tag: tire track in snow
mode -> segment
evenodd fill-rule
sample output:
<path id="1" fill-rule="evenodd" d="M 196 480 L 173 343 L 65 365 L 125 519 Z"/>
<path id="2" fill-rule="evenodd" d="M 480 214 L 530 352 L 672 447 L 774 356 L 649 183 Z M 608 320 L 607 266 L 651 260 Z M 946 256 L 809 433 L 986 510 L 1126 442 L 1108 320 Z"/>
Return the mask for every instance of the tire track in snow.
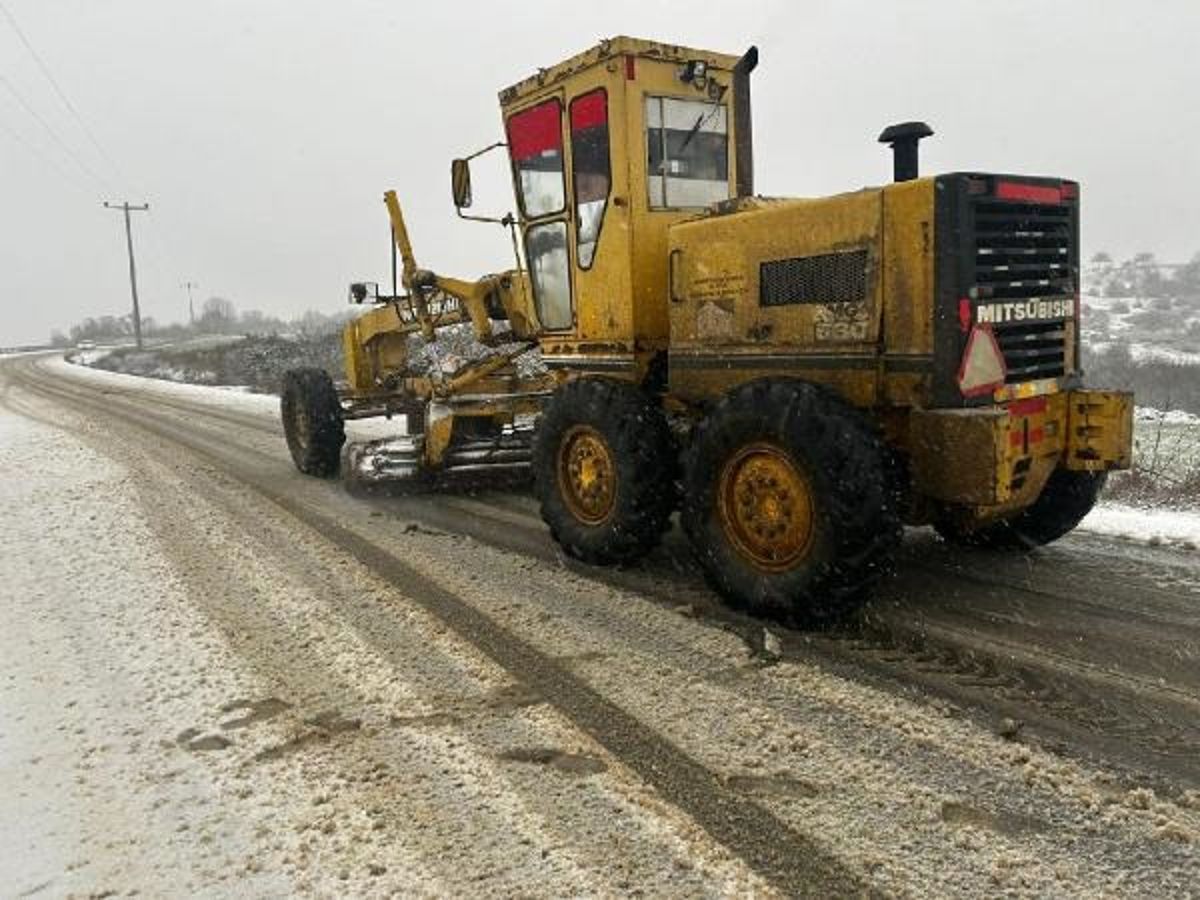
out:
<path id="1" fill-rule="evenodd" d="M 1044 582 L 1016 576 L 1023 560 L 974 555 L 969 562 L 994 566 L 994 573 L 962 571 L 962 560 L 938 546 L 933 554 L 906 549 L 900 578 L 882 587 L 857 629 L 814 636 L 771 626 L 783 639 L 783 658 L 811 658 L 816 652 L 825 664 L 899 694 L 917 687 L 974 711 L 984 724 L 997 729 L 1005 718 L 1025 722 L 1026 732 L 1061 752 L 1103 755 L 1136 771 L 1153 772 L 1164 786 L 1200 786 L 1200 758 L 1193 753 L 1200 731 L 1193 695 L 1161 679 L 1075 658 L 1070 640 L 1024 624 L 1009 629 L 986 627 L 988 612 L 974 609 L 979 598 L 993 596 L 992 607 L 1002 614 L 1026 606 L 1043 618 L 1055 615 L 1054 600 L 1070 608 L 1069 627 L 1087 631 L 1097 603 L 1078 600 L 1071 590 L 1071 575 L 1043 562 Z M 754 651 L 762 648 L 763 623 L 721 607 L 687 564 L 687 552 L 676 539 L 645 564 L 624 569 L 597 569 L 563 558 L 546 536 L 535 507 L 524 498 L 501 495 L 477 499 L 416 492 L 399 501 L 403 516 L 519 554 L 564 566 L 599 582 L 635 591 L 665 605 L 678 606 L 681 598 L 712 625 L 738 633 Z M 1121 659 L 1121 642 L 1133 639 L 1126 624 L 1112 636 L 1112 659 Z M 241 445 L 237 450 L 277 464 L 286 463 L 286 452 L 275 455 Z M 395 516 L 398 501 L 379 500 L 379 509 Z M 199 403 L 189 414 L 203 418 L 208 409 Z M 1108 593 L 1125 591 L 1125 582 L 1118 582 Z M 1104 635 L 1091 631 L 1088 639 L 1097 643 Z M 71 378 L 77 391 L 91 387 Z M 138 407 L 134 412 L 143 417 L 151 411 Z M 1167 632 L 1177 641 L 1179 628 Z"/>
<path id="2" fill-rule="evenodd" d="M 220 453 L 196 440 L 193 434 L 108 399 L 108 414 L 155 437 L 186 448 L 318 532 L 328 541 L 392 584 L 506 670 L 537 687 L 557 710 L 686 814 L 769 883 L 791 896 L 821 896 L 867 893 L 862 879 L 805 834 L 801 834 L 765 807 L 730 787 L 725 780 L 661 737 L 579 678 L 562 662 L 544 654 L 420 572 L 329 517 L 300 502 L 283 486 L 272 485 L 265 479 L 230 471 Z M 34 376 L 16 375 L 26 389 L 94 416 L 96 409 L 88 400 L 98 394 L 74 384 L 73 391 L 52 387 Z"/>

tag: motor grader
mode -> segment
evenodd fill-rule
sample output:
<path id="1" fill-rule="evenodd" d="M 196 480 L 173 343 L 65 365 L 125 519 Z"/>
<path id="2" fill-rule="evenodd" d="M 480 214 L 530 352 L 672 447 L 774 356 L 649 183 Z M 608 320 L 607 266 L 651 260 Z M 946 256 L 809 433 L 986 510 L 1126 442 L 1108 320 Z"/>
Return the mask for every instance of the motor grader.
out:
<path id="1" fill-rule="evenodd" d="M 418 267 L 397 196 L 385 193 L 395 251 L 402 259 L 402 289 L 381 295 L 377 284 L 353 284 L 350 299 L 371 307 L 344 328 L 345 385 L 314 369 L 287 374 L 281 411 L 291 453 L 302 472 L 327 476 L 338 472 L 346 419 L 395 415 L 406 428 L 369 463 L 382 473 L 407 477 L 531 467 L 543 519 L 564 552 L 592 564 L 626 564 L 653 549 L 677 511 L 709 581 L 731 602 L 759 611 L 820 621 L 850 608 L 884 570 L 904 524 L 931 524 L 951 542 L 1026 549 L 1062 537 L 1091 509 L 1109 471 L 1130 465 L 1132 397 L 1125 393 L 1083 389 L 1079 340 L 1079 186 L 1069 179 L 973 172 L 918 177 L 917 142 L 933 133 L 922 123 L 895 124 L 879 136 L 893 151 L 894 182 L 815 200 L 757 196 L 754 185 L 750 77 L 759 56 L 754 48 L 741 57 L 619 36 L 500 91 L 504 139 L 483 151 L 504 150 L 511 169 L 517 212 L 499 217 L 472 215 L 471 155 L 451 163 L 452 194 L 460 217 L 500 223 L 511 232 L 514 268 L 468 281 Z M 451 325 L 469 329 L 483 351 L 446 370 L 413 366 L 414 347 L 439 340 Z M 520 365 L 526 354 L 540 355 L 540 368 Z"/>

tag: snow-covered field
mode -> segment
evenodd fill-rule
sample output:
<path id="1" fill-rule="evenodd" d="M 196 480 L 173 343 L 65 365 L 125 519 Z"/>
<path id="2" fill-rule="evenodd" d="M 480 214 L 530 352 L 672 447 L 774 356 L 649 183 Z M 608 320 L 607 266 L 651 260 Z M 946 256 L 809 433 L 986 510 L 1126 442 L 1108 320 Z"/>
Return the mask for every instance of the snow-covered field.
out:
<path id="1" fill-rule="evenodd" d="M 1156 507 L 1153 511 L 1184 510 L 1194 514 L 1200 513 L 1200 417 L 1180 410 L 1160 410 L 1139 406 L 1135 411 L 1134 432 L 1134 475 L 1144 489 L 1142 493 L 1134 492 L 1132 496 L 1142 499 L 1142 504 Z M 1123 497 L 1131 496 L 1118 481 L 1124 475 L 1113 475 L 1114 494 Z"/>
<path id="2" fill-rule="evenodd" d="M 1162 361 L 1179 364 L 1200 365 L 1200 302 L 1183 298 L 1151 298 L 1132 296 L 1107 296 L 1097 293 L 1086 293 L 1081 296 L 1081 317 L 1084 341 L 1093 349 L 1103 350 L 1117 341 L 1127 344 L 1136 361 Z"/>

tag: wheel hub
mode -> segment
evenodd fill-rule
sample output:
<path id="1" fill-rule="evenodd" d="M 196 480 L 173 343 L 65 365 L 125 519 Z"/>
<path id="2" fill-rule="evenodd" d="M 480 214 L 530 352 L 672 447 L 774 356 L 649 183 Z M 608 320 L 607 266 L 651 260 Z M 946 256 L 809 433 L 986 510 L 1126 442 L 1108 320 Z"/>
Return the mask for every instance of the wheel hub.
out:
<path id="1" fill-rule="evenodd" d="M 808 480 L 783 449 L 769 443 L 756 443 L 740 449 L 723 467 L 718 488 L 718 509 L 728 540 L 742 556 L 763 571 L 776 572 L 788 569 L 807 554 L 814 536 L 814 514 L 811 488 Z"/>
<path id="2" fill-rule="evenodd" d="M 616 496 L 616 469 L 612 452 L 604 438 L 596 429 L 586 425 L 576 425 L 565 434 L 560 444 L 558 459 L 558 481 L 561 494 L 572 515 L 589 525 L 601 524 L 612 515 Z"/>

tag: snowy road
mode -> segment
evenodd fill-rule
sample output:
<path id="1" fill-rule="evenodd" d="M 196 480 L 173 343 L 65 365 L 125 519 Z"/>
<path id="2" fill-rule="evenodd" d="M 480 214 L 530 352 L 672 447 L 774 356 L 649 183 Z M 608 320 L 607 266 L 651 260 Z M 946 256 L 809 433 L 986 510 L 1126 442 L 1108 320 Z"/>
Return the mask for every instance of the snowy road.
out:
<path id="1" fill-rule="evenodd" d="M 290 894 L 767 894 L 1188 895 L 1200 881 L 1200 566 L 1194 553 L 1079 534 L 1028 559 L 954 551 L 918 531 L 907 536 L 900 568 L 853 632 L 816 637 L 726 613 L 701 584 L 676 536 L 644 565 L 622 572 L 589 570 L 560 560 L 524 493 L 366 497 L 294 473 L 268 401 L 76 369 L 52 358 L 0 359 L 0 659 L 0 893 Z"/>

